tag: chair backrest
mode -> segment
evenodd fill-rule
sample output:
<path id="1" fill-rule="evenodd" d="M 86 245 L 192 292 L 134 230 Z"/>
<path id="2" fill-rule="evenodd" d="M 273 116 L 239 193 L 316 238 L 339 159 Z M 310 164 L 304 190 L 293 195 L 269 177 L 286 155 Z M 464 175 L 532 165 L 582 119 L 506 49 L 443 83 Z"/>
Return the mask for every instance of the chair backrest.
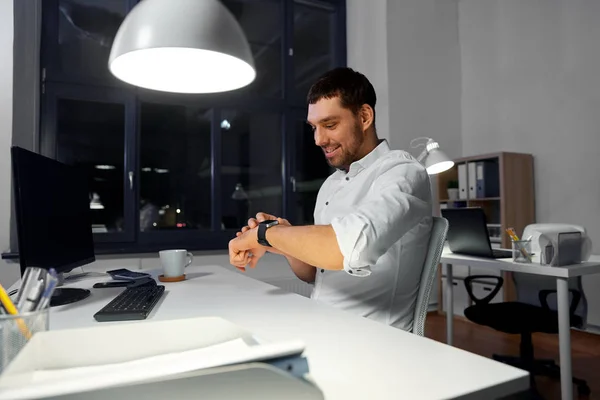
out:
<path id="1" fill-rule="evenodd" d="M 556 291 L 556 278 L 523 273 L 512 273 L 517 296 L 517 301 L 537 306 L 541 306 L 539 295 L 540 290 L 551 290 Z M 587 320 L 587 300 L 583 288 L 581 277 L 569 279 L 568 283 L 569 289 L 573 289 L 579 292 L 581 297 L 574 314 L 582 318 L 583 324 L 582 328 L 586 326 Z M 557 294 L 554 292 L 547 296 L 547 304 L 552 310 L 557 310 Z M 574 297 L 570 295 L 571 301 Z"/>
<path id="2" fill-rule="evenodd" d="M 430 296 L 434 280 L 437 274 L 438 264 L 445 244 L 448 228 L 448 222 L 445 218 L 437 217 L 433 217 L 433 224 L 428 246 L 428 250 L 422 270 L 417 298 L 415 306 L 415 310 L 413 322 L 412 333 L 416 334 L 420 336 L 424 336 L 424 330 L 426 317 L 429 305 Z"/>

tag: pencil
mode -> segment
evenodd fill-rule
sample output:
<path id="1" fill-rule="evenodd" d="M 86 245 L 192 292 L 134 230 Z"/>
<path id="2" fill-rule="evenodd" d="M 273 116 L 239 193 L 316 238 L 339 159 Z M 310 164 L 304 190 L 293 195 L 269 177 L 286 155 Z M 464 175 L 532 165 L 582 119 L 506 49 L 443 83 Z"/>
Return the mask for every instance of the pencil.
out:
<path id="1" fill-rule="evenodd" d="M 506 231 L 511 238 L 514 242 L 518 242 L 520 241 L 513 228 L 507 228 Z M 524 257 L 530 261 L 531 261 L 531 257 L 529 253 L 527 252 L 523 246 L 518 246 L 520 250 Z"/>
<path id="2" fill-rule="evenodd" d="M 11 300 L 7 293 L 0 283 L 0 301 L 8 313 L 12 315 L 18 315 L 18 311 Z M 22 333 L 26 338 L 26 339 L 30 339 L 32 335 L 28 328 L 26 326 L 22 318 L 17 318 L 16 321 Z"/>

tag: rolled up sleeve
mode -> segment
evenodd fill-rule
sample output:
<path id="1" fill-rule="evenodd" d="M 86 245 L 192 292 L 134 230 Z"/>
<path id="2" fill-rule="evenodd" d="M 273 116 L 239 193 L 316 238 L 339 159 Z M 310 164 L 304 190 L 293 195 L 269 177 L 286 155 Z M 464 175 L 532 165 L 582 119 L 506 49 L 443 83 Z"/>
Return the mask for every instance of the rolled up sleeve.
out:
<path id="1" fill-rule="evenodd" d="M 344 258 L 343 267 L 348 274 L 359 277 L 366 277 L 370 275 L 373 267 L 381 256 L 387 252 L 389 248 L 420 222 L 424 218 L 432 215 L 430 183 L 425 169 L 415 163 L 407 162 L 394 167 L 379 177 L 374 184 L 380 186 L 380 190 L 374 190 L 373 195 L 358 207 L 354 213 L 332 219 L 331 225 L 336 235 L 340 251 Z"/>

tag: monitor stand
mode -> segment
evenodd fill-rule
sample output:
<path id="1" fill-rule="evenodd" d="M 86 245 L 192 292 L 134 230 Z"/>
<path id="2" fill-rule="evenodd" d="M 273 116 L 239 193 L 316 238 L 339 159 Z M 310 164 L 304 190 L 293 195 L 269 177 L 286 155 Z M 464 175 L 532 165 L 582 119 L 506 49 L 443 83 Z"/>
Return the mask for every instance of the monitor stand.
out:
<path id="1" fill-rule="evenodd" d="M 73 303 L 84 299 L 90 296 L 91 291 L 87 289 L 75 288 L 67 288 L 61 287 L 64 282 L 64 276 L 61 272 L 58 275 L 59 280 L 56 288 L 53 293 L 50 303 L 50 306 L 53 307 Z"/>

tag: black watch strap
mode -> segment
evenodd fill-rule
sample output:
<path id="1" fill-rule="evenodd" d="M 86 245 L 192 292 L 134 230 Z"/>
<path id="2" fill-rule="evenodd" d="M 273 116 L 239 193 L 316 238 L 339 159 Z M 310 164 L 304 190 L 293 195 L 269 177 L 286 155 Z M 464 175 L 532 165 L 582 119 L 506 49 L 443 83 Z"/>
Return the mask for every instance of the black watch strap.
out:
<path id="1" fill-rule="evenodd" d="M 265 220 L 267 221 L 260 222 L 258 228 L 257 236 L 258 240 L 258 243 L 264 246 L 272 247 L 266 238 L 266 230 L 271 227 L 279 224 L 277 220 Z"/>

